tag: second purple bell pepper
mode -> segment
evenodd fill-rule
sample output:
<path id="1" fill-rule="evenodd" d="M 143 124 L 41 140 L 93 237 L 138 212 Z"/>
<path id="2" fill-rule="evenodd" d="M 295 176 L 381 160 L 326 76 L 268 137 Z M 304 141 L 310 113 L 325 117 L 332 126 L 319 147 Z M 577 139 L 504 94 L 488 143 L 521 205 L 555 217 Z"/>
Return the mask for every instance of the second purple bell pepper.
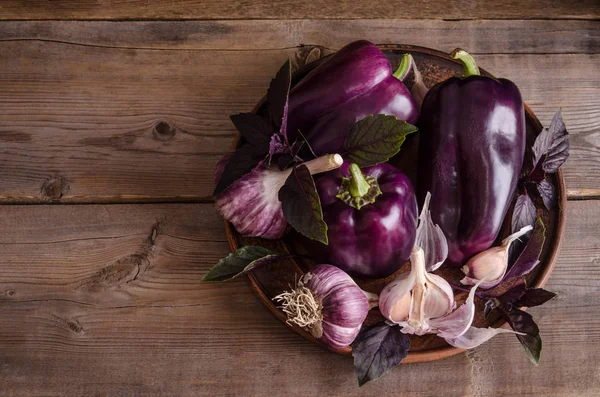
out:
<path id="1" fill-rule="evenodd" d="M 454 57 L 462 60 L 466 68 L 466 78 L 451 78 L 432 87 L 427 94 L 422 105 L 419 126 L 419 142 L 418 195 L 421 203 L 428 191 L 432 194 L 430 209 L 433 221 L 439 225 L 447 238 L 449 247 L 448 262 L 459 266 L 472 256 L 490 247 L 496 239 L 512 200 L 523 161 L 526 135 L 524 105 L 518 87 L 509 80 L 482 76 L 470 55 L 462 50 L 456 50 Z"/>
<path id="2" fill-rule="evenodd" d="M 390 63 L 382 52 L 372 43 L 363 40 L 350 43 L 313 70 L 291 90 L 289 100 L 288 126 L 287 130 L 292 142 L 298 130 L 302 132 L 317 155 L 340 152 L 343 146 L 344 139 L 353 124 L 369 115 L 376 114 L 391 115 L 410 124 L 414 124 L 418 116 L 418 110 L 409 91 L 400 79 L 393 74 Z"/>
<path id="3" fill-rule="evenodd" d="M 408 178 L 396 168 L 386 163 L 360 169 L 357 165 L 345 162 L 340 168 L 325 174 L 315 182 L 321 201 L 324 218 L 328 226 L 329 245 L 325 249 L 329 262 L 352 274 L 369 277 L 382 277 L 394 273 L 408 259 L 415 240 L 417 221 L 417 203 L 413 188 Z"/>

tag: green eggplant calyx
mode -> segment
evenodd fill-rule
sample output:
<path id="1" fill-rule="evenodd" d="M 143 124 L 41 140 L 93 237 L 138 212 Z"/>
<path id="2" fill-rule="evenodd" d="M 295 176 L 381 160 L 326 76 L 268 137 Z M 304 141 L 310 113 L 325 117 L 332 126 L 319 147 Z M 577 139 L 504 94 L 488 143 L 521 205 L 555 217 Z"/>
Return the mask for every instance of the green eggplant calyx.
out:
<path id="1" fill-rule="evenodd" d="M 450 54 L 453 59 L 458 59 L 463 63 L 464 67 L 464 76 L 467 77 L 475 75 L 480 75 L 480 71 L 473 57 L 466 51 L 462 49 L 457 48 Z"/>
<path id="2" fill-rule="evenodd" d="M 342 182 L 337 194 L 336 197 L 355 209 L 360 209 L 364 206 L 375 202 L 377 196 L 382 194 L 376 177 L 364 175 L 356 164 L 351 164 L 350 167 L 351 178 L 342 178 Z"/>

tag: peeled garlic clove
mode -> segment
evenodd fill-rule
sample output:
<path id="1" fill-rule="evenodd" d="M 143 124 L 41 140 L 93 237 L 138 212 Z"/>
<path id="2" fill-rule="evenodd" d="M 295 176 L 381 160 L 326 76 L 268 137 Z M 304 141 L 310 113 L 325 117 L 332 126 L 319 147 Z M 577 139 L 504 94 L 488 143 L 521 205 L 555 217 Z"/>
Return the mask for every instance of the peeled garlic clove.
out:
<path id="1" fill-rule="evenodd" d="M 309 331 L 315 338 L 319 339 L 331 348 L 338 349 L 346 347 L 354 341 L 369 311 L 369 299 L 366 293 L 360 289 L 350 276 L 340 269 L 331 265 L 322 264 L 303 276 L 294 290 L 282 293 L 273 299 L 282 304 L 281 308 L 288 318 L 287 322 L 295 324 Z"/>
<path id="2" fill-rule="evenodd" d="M 286 233 L 288 224 L 284 217 L 282 207 L 277 194 L 291 172 L 291 168 L 283 171 L 267 167 L 263 164 L 236 181 L 225 190 L 214 197 L 216 210 L 228 221 L 232 223 L 238 232 L 245 236 L 260 237 L 268 239 L 279 239 Z M 320 157 L 304 163 L 312 175 L 338 168 L 344 162 L 339 154 L 333 154 Z M 218 181 L 224 167 L 225 159 L 217 165 L 216 176 Z"/>
<path id="3" fill-rule="evenodd" d="M 530 225 L 524 227 L 520 230 L 504 239 L 501 246 L 493 247 L 481 252 L 470 259 L 461 269 L 466 276 L 460 281 L 464 285 L 474 285 L 486 275 L 486 281 L 480 284 L 480 289 L 487 289 L 492 288 L 501 283 L 507 270 L 508 262 L 508 254 L 511 243 L 527 233 L 534 228 Z"/>
<path id="4" fill-rule="evenodd" d="M 502 333 L 511 333 L 522 334 L 522 333 L 502 328 L 479 328 L 471 326 L 464 334 L 456 338 L 445 338 L 446 342 L 452 346 L 462 349 L 470 349 L 478 346 L 484 343 L 496 335 Z"/>

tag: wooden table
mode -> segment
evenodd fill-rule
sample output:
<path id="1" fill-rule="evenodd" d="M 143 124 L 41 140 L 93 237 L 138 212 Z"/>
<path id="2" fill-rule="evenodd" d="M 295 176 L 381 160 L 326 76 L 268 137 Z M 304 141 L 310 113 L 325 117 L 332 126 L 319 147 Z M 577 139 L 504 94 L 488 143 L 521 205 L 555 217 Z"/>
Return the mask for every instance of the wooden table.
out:
<path id="1" fill-rule="evenodd" d="M 598 1 L 550 0 L 478 2 L 406 1 L 277 1 L 111 0 L 99 2 L 3 0 L 0 7 L 0 102 L 0 396 L 263 396 L 529 395 L 558 396 L 600 396 L 600 30 Z M 271 77 L 287 57 L 298 66 L 362 37 L 380 43 L 407 43 L 450 51 L 458 46 L 468 49 L 485 69 L 515 81 L 544 125 L 561 108 L 571 135 L 571 157 L 564 167 L 568 191 L 567 230 L 558 263 L 547 288 L 560 294 L 552 303 L 531 310 L 541 327 L 545 350 L 539 368 L 531 365 L 514 337 L 503 335 L 476 349 L 442 361 L 401 366 L 381 380 L 358 389 L 351 360 L 314 346 L 290 331 L 267 312 L 242 279 L 222 285 L 201 285 L 200 278 L 228 249 L 222 222 L 211 202 L 214 164 L 228 150 L 235 131 L 227 116 L 250 109 L 265 92 Z"/>

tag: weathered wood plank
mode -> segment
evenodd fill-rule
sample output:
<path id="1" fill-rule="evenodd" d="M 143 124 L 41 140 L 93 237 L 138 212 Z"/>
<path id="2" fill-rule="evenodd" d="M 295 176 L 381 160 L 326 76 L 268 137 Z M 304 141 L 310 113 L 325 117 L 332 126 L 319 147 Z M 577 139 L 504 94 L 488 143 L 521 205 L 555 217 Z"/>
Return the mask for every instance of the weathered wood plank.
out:
<path id="1" fill-rule="evenodd" d="M 600 216 L 600 201 L 573 201 L 567 205 L 567 231 L 557 266 L 546 288 L 560 293 L 557 299 L 531 311 L 540 324 L 545 345 L 541 366 L 531 366 L 514 337 L 502 335 L 480 348 L 443 361 L 403 366 L 379 381 L 358 390 L 350 360 L 309 344 L 274 319 L 251 293 L 244 279 L 221 285 L 199 284 L 200 277 L 214 262 L 228 251 L 220 221 L 209 204 L 45 206 L 3 206 L 0 221 L 0 383 L 3 393 L 16 396 L 43 395 L 242 395 L 426 395 L 442 391 L 449 396 L 526 395 L 591 396 L 597 393 L 600 382 L 598 347 L 600 343 L 600 296 L 597 286 L 600 279 L 600 238 L 597 233 L 597 220 Z"/>
<path id="2" fill-rule="evenodd" d="M 230 114 L 249 110 L 264 93 L 271 77 L 285 58 L 291 57 L 301 64 L 308 51 L 304 48 L 273 48 L 268 51 L 254 49 L 248 44 L 239 44 L 236 50 L 214 50 L 203 47 L 213 34 L 197 25 L 180 29 L 180 36 L 167 34 L 168 28 L 162 24 L 134 23 L 116 24 L 118 34 L 107 33 L 107 23 L 35 23 L 11 22 L 0 27 L 4 41 L 0 43 L 0 85 L 0 168 L 4 172 L 0 182 L 0 202 L 46 202 L 199 201 L 208 199 L 213 187 L 213 168 L 220 156 L 228 150 L 235 131 L 228 118 Z M 476 57 L 482 66 L 495 73 L 514 80 L 522 90 L 524 97 L 544 123 L 548 123 L 554 111 L 561 107 L 572 136 L 572 155 L 565 168 L 568 187 L 574 190 L 596 189 L 599 172 L 600 79 L 598 54 L 547 54 L 489 55 L 481 54 Z M 435 39 L 421 39 L 418 43 L 450 51 L 456 44 Z M 151 44 L 154 37 L 159 48 L 134 48 L 136 31 Z M 572 49 L 598 46 L 589 31 Z M 492 49 L 492 38 L 473 44 L 484 53 Z M 248 35 L 246 26 L 219 45 Z M 561 46 L 562 39 L 547 39 L 545 47 L 555 49 Z M 442 36 L 421 31 L 421 38 Z M 459 30 L 483 29 L 474 22 L 472 26 Z M 174 40 L 176 49 L 162 47 Z M 564 33 L 549 33 L 545 36 L 557 38 Z M 198 35 L 190 32 L 198 27 Z M 28 30 L 22 26 L 35 26 Z"/>
<path id="3" fill-rule="evenodd" d="M 377 43 L 408 43 L 443 50 L 448 52 L 459 46 L 475 53 L 600 53 L 600 35 L 596 21 L 573 20 L 409 20 L 379 19 L 373 20 L 254 20 L 190 21 L 142 21 L 132 22 L 96 21 L 12 21 L 0 25 L 0 41 L 25 40 L 43 40 L 95 46 L 126 48 L 208 50 L 279 50 L 305 44 L 314 44 L 331 49 L 337 49 L 354 40 L 365 39 Z"/>
<path id="4" fill-rule="evenodd" d="M 600 11 L 597 2 L 590 0 L 577 1 L 571 0 L 534 0 L 524 5 L 518 2 L 506 0 L 491 3 L 483 1 L 458 1 L 441 5 L 437 0 L 408 1 L 401 4 L 385 1 L 364 2 L 359 0 L 350 0 L 342 2 L 323 0 L 301 3 L 290 0 L 273 2 L 266 0 L 245 1 L 239 0 L 227 1 L 219 0 L 208 2 L 200 0 L 149 1 L 135 0 L 107 0 L 100 2 L 83 2 L 75 0 L 64 0 L 57 2 L 22 0 L 4 0 L 0 6 L 0 19 L 260 19 L 282 19 L 315 18 L 324 19 L 357 18 L 373 19 L 378 18 L 396 18 L 477 19 L 488 18 L 509 19 L 555 18 L 559 19 L 576 18 L 598 18 Z"/>

